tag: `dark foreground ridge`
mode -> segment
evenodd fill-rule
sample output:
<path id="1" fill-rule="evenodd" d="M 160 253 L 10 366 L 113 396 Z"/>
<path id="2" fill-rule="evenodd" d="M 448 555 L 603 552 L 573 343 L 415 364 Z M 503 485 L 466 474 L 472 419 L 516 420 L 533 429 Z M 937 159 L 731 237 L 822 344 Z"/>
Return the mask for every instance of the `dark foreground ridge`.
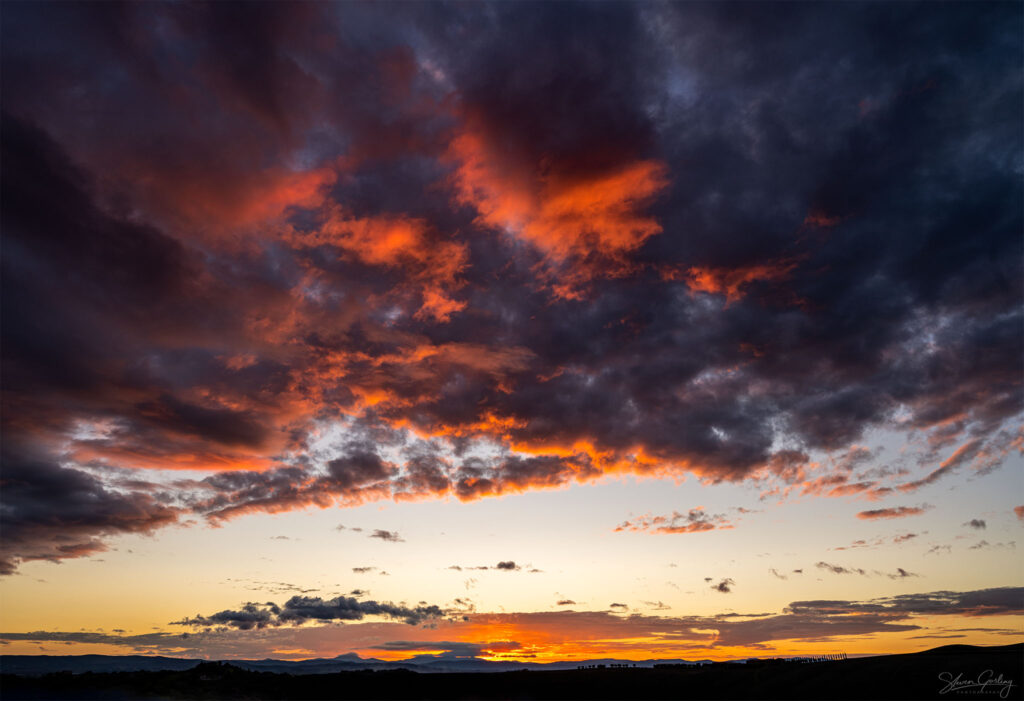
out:
<path id="1" fill-rule="evenodd" d="M 0 697 L 6 699 L 790 699 L 1021 699 L 1024 676 L 1024 643 L 994 647 L 950 645 L 918 653 L 811 663 L 787 660 L 754 660 L 743 663 L 718 663 L 691 665 L 662 665 L 652 668 L 605 668 L 543 671 L 478 672 L 425 674 L 403 669 L 358 671 L 299 675 L 247 670 L 225 662 L 204 662 L 186 670 L 84 673 L 61 672 L 34 677 L 3 673 L 0 677 Z"/>

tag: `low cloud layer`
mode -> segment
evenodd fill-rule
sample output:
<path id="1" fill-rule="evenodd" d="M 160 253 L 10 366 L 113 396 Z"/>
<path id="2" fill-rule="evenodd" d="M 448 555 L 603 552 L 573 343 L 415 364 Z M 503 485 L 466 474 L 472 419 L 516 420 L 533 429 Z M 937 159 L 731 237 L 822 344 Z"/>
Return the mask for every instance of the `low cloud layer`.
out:
<path id="1" fill-rule="evenodd" d="M 790 641 L 828 641 L 917 631 L 916 635 L 937 634 L 925 627 L 939 617 L 944 632 L 982 631 L 1011 636 L 1017 633 L 1004 627 L 978 626 L 987 618 L 1024 614 L 1024 587 L 1004 587 L 961 592 L 938 591 L 865 600 L 814 600 L 793 602 L 780 613 L 724 614 L 713 616 L 651 616 L 639 614 L 624 615 L 610 611 L 565 611 L 468 614 L 465 619 L 439 620 L 437 628 L 419 628 L 416 641 L 401 636 L 406 623 L 363 622 L 350 618 L 337 619 L 339 610 L 353 616 L 352 605 L 320 600 L 303 600 L 290 607 L 308 624 L 301 626 L 269 623 L 258 626 L 270 604 L 216 614 L 219 624 L 198 623 L 198 631 L 182 634 L 161 632 L 139 635 L 80 632 L 0 633 L 0 641 L 66 642 L 112 645 L 150 653 L 250 658 L 268 646 L 308 649 L 321 656 L 332 656 L 345 649 L 381 650 L 468 655 L 521 649 L 529 642 L 530 648 L 558 652 L 563 641 L 571 640 L 574 653 L 595 657 L 631 650 L 649 650 L 653 639 L 675 656 L 696 655 L 721 648 L 769 646 Z M 498 625 L 509 639 L 496 644 L 480 634 L 480 629 Z M 312 625 L 308 623 L 347 620 L 349 625 Z M 405 612 L 398 607 L 392 611 L 399 620 Z M 364 609 L 362 615 L 378 615 Z"/>
<path id="2" fill-rule="evenodd" d="M 197 616 L 176 621 L 175 625 L 194 627 L 208 627 L 225 626 L 242 630 L 258 629 L 302 624 L 311 621 L 357 621 L 369 616 L 381 616 L 386 618 L 399 619 L 410 625 L 417 625 L 427 620 L 444 616 L 446 612 L 435 605 L 422 605 L 411 608 L 406 606 L 341 596 L 326 600 L 319 597 L 294 596 L 282 605 L 271 603 L 247 603 L 237 610 L 225 610 L 206 616 Z"/>

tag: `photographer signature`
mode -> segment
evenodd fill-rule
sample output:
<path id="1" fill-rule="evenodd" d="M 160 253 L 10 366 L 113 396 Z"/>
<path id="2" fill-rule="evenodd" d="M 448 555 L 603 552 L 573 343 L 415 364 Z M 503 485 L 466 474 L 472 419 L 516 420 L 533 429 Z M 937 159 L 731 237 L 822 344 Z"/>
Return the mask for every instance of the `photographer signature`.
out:
<path id="1" fill-rule="evenodd" d="M 998 694 L 1000 698 L 1009 698 L 1010 691 L 1014 685 L 1013 680 L 1004 679 L 1001 673 L 993 679 L 995 673 L 991 670 L 986 670 L 978 675 L 976 679 L 964 679 L 962 673 L 957 674 L 955 678 L 951 672 L 943 672 L 938 675 L 940 680 L 947 685 L 938 691 L 941 696 L 950 692 L 958 692 L 968 689 L 980 689 L 973 694 L 989 692 Z"/>

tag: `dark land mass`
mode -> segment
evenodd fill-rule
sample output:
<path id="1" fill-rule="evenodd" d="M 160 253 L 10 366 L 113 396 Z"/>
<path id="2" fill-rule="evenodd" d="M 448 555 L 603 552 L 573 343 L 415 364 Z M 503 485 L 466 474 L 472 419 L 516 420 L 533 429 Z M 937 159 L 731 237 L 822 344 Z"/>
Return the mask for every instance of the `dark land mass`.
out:
<path id="1" fill-rule="evenodd" d="M 385 669 L 297 675 L 245 669 L 226 662 L 203 662 L 184 670 L 116 672 L 54 673 L 42 676 L 0 675 L 0 697 L 8 699 L 716 699 L 1021 699 L 1024 676 L 1024 643 L 994 647 L 952 645 L 918 653 L 857 658 L 838 661 L 753 660 L 742 663 L 670 664 L 651 668 L 613 667 L 543 671 L 529 670 L 501 672 L 421 673 L 405 669 Z"/>
<path id="2" fill-rule="evenodd" d="M 263 659 L 259 660 L 230 659 L 230 664 L 243 670 L 298 675 L 371 670 L 375 671 L 402 670 L 427 673 L 494 672 L 530 670 L 575 670 L 580 664 L 609 666 L 615 664 L 650 668 L 657 664 L 672 663 L 693 665 L 711 661 L 663 660 L 630 661 L 615 659 L 597 659 L 580 662 L 575 661 L 544 663 L 483 660 L 477 657 L 442 654 L 427 654 L 396 662 L 361 657 L 353 652 L 331 658 L 292 660 Z M 94 672 L 176 671 L 191 669 L 208 660 L 136 655 L 83 655 L 61 656 L 37 655 L 0 655 L 0 673 L 27 676 L 42 676 L 49 673 L 68 672 L 75 674 Z"/>

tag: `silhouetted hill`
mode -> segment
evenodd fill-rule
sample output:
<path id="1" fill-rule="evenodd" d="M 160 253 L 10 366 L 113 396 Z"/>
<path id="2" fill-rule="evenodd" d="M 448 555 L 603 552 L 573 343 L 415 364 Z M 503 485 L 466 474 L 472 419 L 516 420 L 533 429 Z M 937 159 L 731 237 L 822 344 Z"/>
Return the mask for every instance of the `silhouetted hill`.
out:
<path id="1" fill-rule="evenodd" d="M 229 660 L 232 665 L 246 670 L 298 675 L 367 670 L 405 670 L 434 673 L 475 672 L 497 672 L 521 670 L 574 670 L 580 665 L 626 665 L 650 668 L 657 664 L 671 663 L 689 665 L 707 661 L 692 662 L 680 659 L 633 661 L 606 658 L 582 661 L 543 663 L 500 661 L 490 661 L 472 657 L 456 657 L 448 655 L 423 655 L 399 662 L 388 662 L 373 658 L 362 658 L 353 652 L 330 658 L 320 658 L 294 661 L 273 659 L 251 660 Z M 61 656 L 37 655 L 0 655 L 0 673 L 34 676 L 60 672 L 79 674 L 90 672 L 114 672 L 184 670 L 193 668 L 205 660 L 146 656 L 117 656 L 95 655 Z"/>
<path id="2" fill-rule="evenodd" d="M 198 659 L 187 659 L 156 656 L 128 655 L 120 656 L 91 654 L 87 655 L 54 656 L 48 655 L 0 655 L 0 673 L 32 676 L 66 671 L 75 674 L 90 672 L 115 672 L 185 670 L 194 667 L 202 661 Z"/>
<path id="3" fill-rule="evenodd" d="M 294 675 L 252 671 L 227 662 L 202 662 L 186 670 L 71 674 L 61 673 L 37 677 L 0 675 L 0 694 L 7 699 L 531 699 L 1020 699 L 1024 664 L 1024 643 L 998 647 L 948 646 L 918 653 L 869 657 L 830 662 L 808 663 L 785 660 L 756 660 L 745 663 L 724 663 L 652 668 L 610 668 L 575 670 L 421 674 L 408 670 L 355 671 L 316 675 Z"/>

